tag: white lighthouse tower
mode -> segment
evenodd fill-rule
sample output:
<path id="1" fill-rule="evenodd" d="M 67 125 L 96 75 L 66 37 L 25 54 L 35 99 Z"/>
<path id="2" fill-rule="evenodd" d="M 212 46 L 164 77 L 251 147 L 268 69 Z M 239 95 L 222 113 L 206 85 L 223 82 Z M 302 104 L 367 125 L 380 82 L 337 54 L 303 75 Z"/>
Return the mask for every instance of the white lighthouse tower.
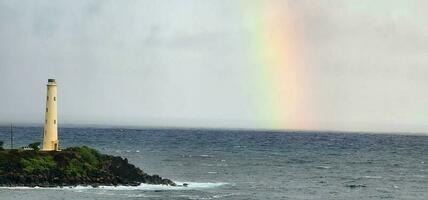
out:
<path id="1" fill-rule="evenodd" d="M 46 106 L 45 115 L 45 121 L 44 130 L 43 145 L 42 150 L 45 151 L 58 151 L 59 149 L 58 132 L 57 123 L 58 125 L 57 116 L 57 86 L 55 80 L 56 79 L 48 79 L 47 90 Z"/>

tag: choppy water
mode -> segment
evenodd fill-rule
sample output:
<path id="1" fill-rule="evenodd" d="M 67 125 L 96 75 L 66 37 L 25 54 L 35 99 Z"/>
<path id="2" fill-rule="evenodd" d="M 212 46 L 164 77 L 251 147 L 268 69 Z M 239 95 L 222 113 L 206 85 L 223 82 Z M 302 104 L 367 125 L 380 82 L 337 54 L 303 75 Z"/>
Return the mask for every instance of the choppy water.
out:
<path id="1" fill-rule="evenodd" d="M 154 130 L 79 128 L 61 128 L 60 133 L 60 144 L 64 147 L 79 145 L 87 145 L 98 149 L 104 153 L 127 157 L 131 162 L 150 174 L 157 174 L 175 181 L 190 183 L 189 188 L 176 188 L 168 186 L 143 185 L 136 187 L 112 187 L 90 188 L 86 187 L 66 188 L 0 188 L 0 200 L 25 199 L 39 200 L 52 199 L 170 199 L 422 199 L 428 199 L 428 136 L 415 136 L 297 132 L 226 131 L 222 130 Z M 41 139 L 42 128 L 21 127 L 15 129 L 16 146 L 22 146 Z M 7 148 L 9 139 L 9 128 L 0 126 L 0 140 L 4 140 Z"/>

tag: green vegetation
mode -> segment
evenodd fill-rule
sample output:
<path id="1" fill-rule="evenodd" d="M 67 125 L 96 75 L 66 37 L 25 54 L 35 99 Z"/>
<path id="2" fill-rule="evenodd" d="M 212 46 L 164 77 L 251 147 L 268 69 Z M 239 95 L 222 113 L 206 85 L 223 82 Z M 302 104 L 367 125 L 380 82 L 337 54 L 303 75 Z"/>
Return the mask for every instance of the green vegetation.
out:
<path id="1" fill-rule="evenodd" d="M 27 175 L 36 175 L 42 173 L 58 172 L 66 176 L 72 176 L 76 178 L 84 178 L 103 167 L 101 164 L 103 159 L 107 159 L 107 162 L 111 156 L 102 155 L 97 151 L 86 146 L 80 147 L 74 147 L 62 150 L 63 151 L 51 151 L 47 152 L 39 151 L 40 142 L 37 142 L 27 145 L 36 151 L 20 150 L 9 150 L 0 152 L 0 175 L 5 172 L 17 173 Z"/>
<path id="2" fill-rule="evenodd" d="M 3 141 L 0 141 L 0 151 L 3 151 L 5 149 L 3 148 L 4 142 Z"/>
<path id="3" fill-rule="evenodd" d="M 20 161 L 20 165 L 22 166 L 23 171 L 30 174 L 34 172 L 46 172 L 55 167 L 56 167 L 56 163 L 54 161 L 52 156 L 44 156 L 44 157 L 24 158 L 23 157 Z"/>
<path id="4" fill-rule="evenodd" d="M 85 146 L 68 148 L 61 151 L 38 151 L 38 147 L 41 143 L 33 143 L 28 146 L 37 151 L 19 150 L 16 149 L 0 151 L 0 186 L 4 185 L 11 186 L 40 186 L 45 187 L 71 185 L 116 185 L 120 184 L 125 185 L 136 185 L 140 183 L 162 184 L 175 185 L 172 181 L 160 177 L 156 175 L 152 176 L 147 175 L 140 169 L 129 163 L 127 159 L 119 157 L 102 154 L 96 150 Z"/>
<path id="5" fill-rule="evenodd" d="M 41 149 L 39 147 L 41 143 L 39 142 L 35 142 L 28 145 L 28 147 L 29 147 L 36 151 L 39 151 Z"/>

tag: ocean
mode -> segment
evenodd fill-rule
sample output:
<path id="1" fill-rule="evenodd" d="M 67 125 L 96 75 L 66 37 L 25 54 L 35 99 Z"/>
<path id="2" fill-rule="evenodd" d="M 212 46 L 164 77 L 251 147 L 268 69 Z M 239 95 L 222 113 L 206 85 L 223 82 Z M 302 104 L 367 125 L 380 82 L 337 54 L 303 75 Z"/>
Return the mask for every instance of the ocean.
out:
<path id="1" fill-rule="evenodd" d="M 180 183 L 188 183 L 190 187 L 180 187 L 149 185 L 142 185 L 134 187 L 106 187 L 94 188 L 88 187 L 54 188 L 0 188 L 0 200 L 9 200 L 28 199 L 35 200 L 74 199 L 79 200 L 100 199 L 104 200 L 139 199 L 315 199 L 428 199 L 428 136 L 420 136 L 381 134 L 311 132 L 299 131 L 275 132 L 261 131 L 177 129 L 131 129 L 109 128 L 60 128 L 59 133 L 61 147 L 86 145 L 97 149 L 103 153 L 126 157 L 133 164 L 143 169 L 146 173 L 159 175 Z M 39 127 L 14 127 L 15 146 L 23 146 L 35 141 L 40 141 L 43 129 Z M 0 127 L 0 140 L 4 141 L 7 149 L 9 141 L 9 127 Z"/>

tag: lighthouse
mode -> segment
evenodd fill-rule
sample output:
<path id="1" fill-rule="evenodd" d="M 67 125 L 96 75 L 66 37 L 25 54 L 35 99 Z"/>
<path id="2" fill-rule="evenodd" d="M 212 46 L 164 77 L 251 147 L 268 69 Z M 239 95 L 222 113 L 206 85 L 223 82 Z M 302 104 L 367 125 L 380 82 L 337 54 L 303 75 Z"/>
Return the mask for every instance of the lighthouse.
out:
<path id="1" fill-rule="evenodd" d="M 55 79 L 48 79 L 47 90 L 45 117 L 44 133 L 42 150 L 45 151 L 58 151 L 59 149 L 58 132 L 57 123 L 58 125 L 57 116 L 57 85 Z"/>

